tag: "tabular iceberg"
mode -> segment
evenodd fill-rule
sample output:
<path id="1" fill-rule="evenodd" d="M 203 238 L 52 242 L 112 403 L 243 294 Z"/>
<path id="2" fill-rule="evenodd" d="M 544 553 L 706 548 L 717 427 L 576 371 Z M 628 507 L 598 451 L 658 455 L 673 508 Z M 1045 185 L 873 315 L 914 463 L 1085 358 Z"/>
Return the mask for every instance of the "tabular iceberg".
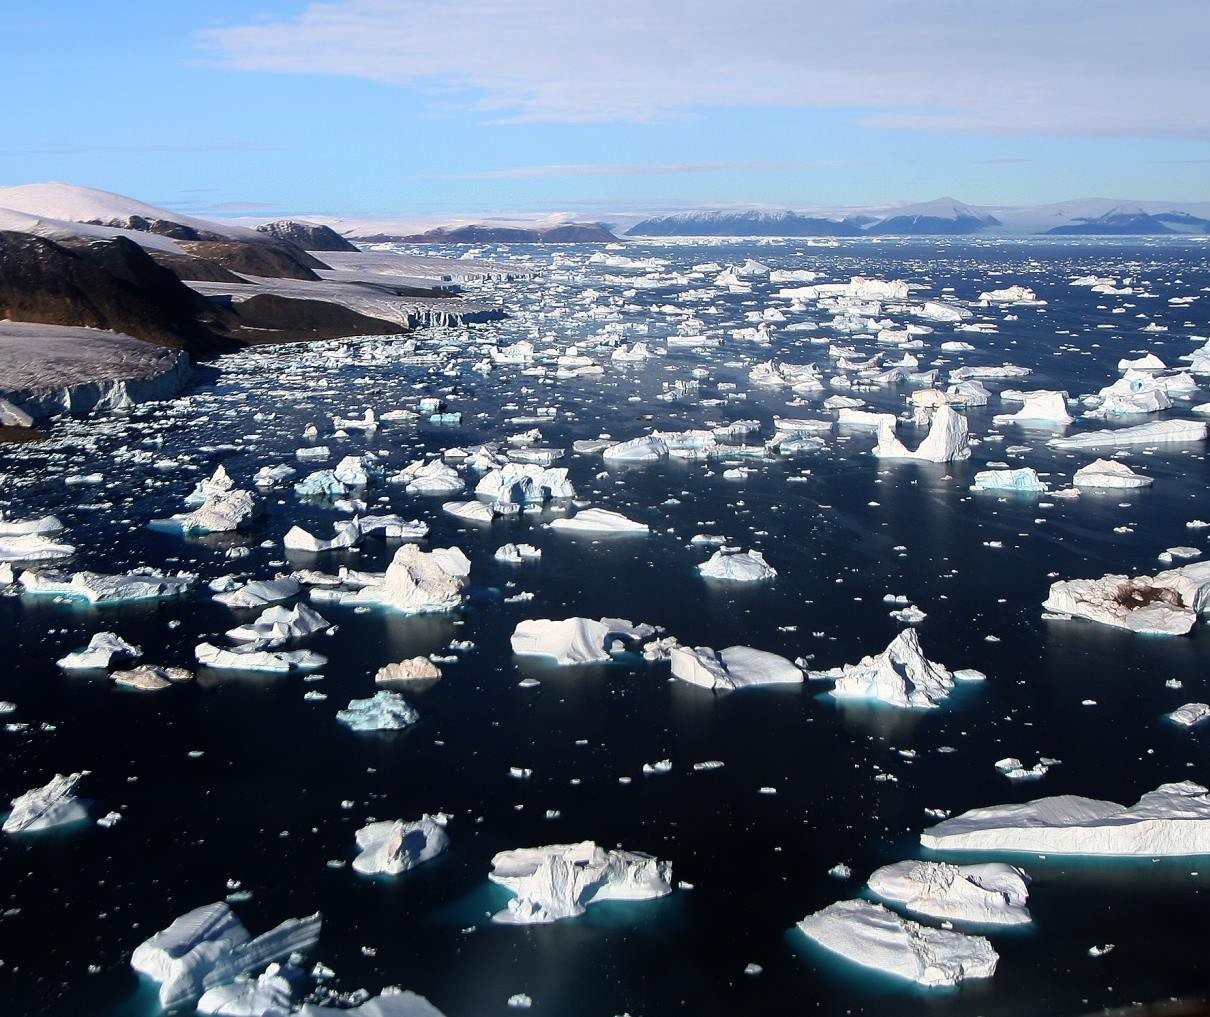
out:
<path id="1" fill-rule="evenodd" d="M 1128 446 L 1194 442 L 1204 440 L 1207 434 L 1207 425 L 1203 422 L 1181 419 L 1171 419 L 1150 422 L 1129 427 L 1082 432 L 1065 437 L 1052 438 L 1046 443 L 1055 449 L 1078 451 L 1112 449 Z"/>
<path id="2" fill-rule="evenodd" d="M 74 797 L 74 788 L 90 771 L 82 771 L 66 775 L 57 774 L 45 786 L 32 789 L 12 800 L 13 807 L 2 828 L 3 833 L 19 833 L 40 831 L 76 822 L 87 818 L 86 808 Z"/>
<path id="3" fill-rule="evenodd" d="M 1127 464 L 1105 459 L 1098 459 L 1078 469 L 1074 474 L 1072 482 L 1075 487 L 1085 489 L 1131 489 L 1152 485 L 1152 478 L 1137 474 Z"/>
<path id="4" fill-rule="evenodd" d="M 752 686 L 775 684 L 797 684 L 804 680 L 803 672 L 791 661 L 779 655 L 745 646 L 733 646 L 717 652 L 708 647 L 673 646 L 669 655 L 672 677 L 715 691 L 723 691 Z"/>
<path id="5" fill-rule="evenodd" d="M 868 882 L 870 890 L 884 900 L 901 905 L 910 912 L 940 919 L 1002 925 L 1026 924 L 1033 921 L 1026 905 L 1028 897 L 1028 879 L 1021 869 L 1002 863 L 963 866 L 929 861 L 904 861 L 880 868 L 873 873 Z"/>
<path id="6" fill-rule="evenodd" d="M 563 665 L 603 662 L 610 660 L 611 646 L 618 641 L 645 641 L 657 632 L 649 625 L 634 625 L 627 620 L 607 618 L 596 620 L 580 617 L 573 617 L 564 620 L 534 619 L 519 622 L 511 638 L 512 651 L 519 655 L 550 657 L 558 664 Z"/>
<path id="7" fill-rule="evenodd" d="M 671 864 L 642 853 L 619 850 L 606 850 L 591 840 L 576 844 L 560 844 L 500 852 L 493 857 L 489 878 L 517 895 L 504 910 L 493 916 L 493 921 L 505 924 L 543 924 L 581 915 L 589 904 L 605 900 L 648 900 L 671 894 Z"/>
<path id="8" fill-rule="evenodd" d="M 903 918 L 881 905 L 862 900 L 839 901 L 797 923 L 803 934 L 823 947 L 857 964 L 930 987 L 952 986 L 969 979 L 988 978 L 994 974 L 998 956 L 987 939 L 928 927 Z"/>
<path id="9" fill-rule="evenodd" d="M 1180 856 L 1210 854 L 1210 798 L 1205 787 L 1188 781 L 1165 784 L 1145 795 L 1133 806 L 1070 795 L 1045 798 L 1025 803 L 978 808 L 938 824 L 920 834 L 922 846 L 947 851 L 1004 851 L 1081 855 Z"/>
<path id="10" fill-rule="evenodd" d="M 622 534 L 645 534 L 651 531 L 647 525 L 630 519 L 619 513 L 599 508 L 588 508 L 577 513 L 574 517 L 556 519 L 549 524 L 550 528 L 559 532 L 603 534 L 617 533 Z"/>

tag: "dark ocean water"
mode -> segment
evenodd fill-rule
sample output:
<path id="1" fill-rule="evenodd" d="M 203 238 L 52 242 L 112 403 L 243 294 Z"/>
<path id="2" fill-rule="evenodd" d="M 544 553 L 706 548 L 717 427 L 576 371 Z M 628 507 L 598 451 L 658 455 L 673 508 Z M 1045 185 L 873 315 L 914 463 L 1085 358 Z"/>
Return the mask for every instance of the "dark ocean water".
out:
<path id="1" fill-rule="evenodd" d="M 1210 701 L 1210 630 L 1164 640 L 1040 617 L 1050 579 L 1157 570 L 1164 548 L 1207 542 L 1187 521 L 1210 514 L 1202 444 L 1127 456 L 1155 486 L 1069 501 L 969 493 L 970 478 L 990 460 L 1036 467 L 1057 488 L 1091 457 L 1047 450 L 1049 432 L 1004 428 L 1005 441 L 978 444 L 970 461 L 941 466 L 874 461 L 862 432 L 815 455 L 753 461 L 746 481 L 724 480 L 722 463 L 674 462 L 606 469 L 598 455 L 564 458 L 581 497 L 651 524 L 651 536 L 592 540 L 543 530 L 550 513 L 470 527 L 440 513 L 440 501 L 381 484 L 366 494 L 373 507 L 431 523 L 428 547 L 459 545 L 474 563 L 465 610 L 421 618 L 320 606 L 339 632 L 308 643 L 330 659 L 319 681 L 203 671 L 194 684 L 150 695 L 116 689 L 102 677 L 64 675 L 53 661 L 105 628 L 144 648 L 144 661 L 192 666 L 194 644 L 246 619 L 199 594 L 182 601 L 99 609 L 0 597 L 0 695 L 29 729 L 1 732 L 0 795 L 6 800 L 60 772 L 84 769 L 94 817 L 121 810 L 119 824 L 0 841 L 0 996 L 5 1014 L 140 1016 L 156 1013 L 154 990 L 128 970 L 129 951 L 180 913 L 225 896 L 233 879 L 253 895 L 234 907 L 254 933 L 289 917 L 323 911 L 324 932 L 311 957 L 335 969 L 340 989 L 398 984 L 426 995 L 450 1017 L 504 1014 L 510 994 L 528 992 L 536 1014 L 635 1017 L 865 1013 L 938 1017 L 1064 1015 L 1209 990 L 1203 934 L 1210 859 L 1101 861 L 1018 856 L 1031 876 L 1032 927 L 990 934 L 1001 959 L 995 979 L 947 991 L 913 989 L 829 956 L 790 930 L 805 914 L 857 893 L 874 867 L 920 854 L 925 807 L 954 810 L 1068 792 L 1130 803 L 1163 781 L 1209 779 L 1207 733 L 1180 731 L 1160 717 L 1185 701 Z M 384 343 L 350 344 L 343 360 L 318 347 L 252 352 L 224 361 L 177 404 L 58 428 L 49 444 L 0 449 L 0 497 L 14 516 L 54 511 L 68 525 L 78 567 L 117 572 L 139 566 L 264 577 L 288 567 L 384 569 L 397 545 L 370 538 L 359 552 L 286 556 L 279 541 L 294 521 L 324 535 L 339 513 L 279 489 L 261 498 L 265 516 L 246 536 L 189 540 L 147 530 L 220 462 L 245 487 L 258 465 L 287 461 L 303 473 L 371 449 L 395 471 L 417 456 L 524 431 L 506 419 L 554 405 L 561 415 L 542 429 L 547 445 L 757 417 L 770 437 L 772 415 L 819 416 L 819 407 L 787 408 L 788 391 L 751 388 L 747 368 L 771 356 L 827 363 L 816 333 L 781 333 L 770 348 L 731 339 L 707 355 L 682 352 L 600 378 L 545 382 L 502 367 L 486 378 L 470 372 L 481 342 L 553 339 L 559 346 L 602 330 L 585 309 L 622 296 L 621 322 L 648 324 L 653 347 L 672 327 L 660 309 L 707 283 L 629 286 L 639 274 L 586 264 L 591 249 L 572 248 L 539 280 L 494 288 L 516 313 L 507 323 L 419 335 L 423 349 L 449 344 L 462 374 L 398 362 Z M 1000 332 L 926 335 L 922 366 L 1015 362 L 1036 372 L 1003 387 L 1094 391 L 1117 378 L 1117 360 L 1152 350 L 1170 365 L 1210 335 L 1207 247 L 1196 244 L 855 243 L 824 249 L 793 243 L 627 246 L 626 256 L 666 258 L 669 269 L 754 258 L 774 267 L 906 279 L 962 300 L 1014 282 L 1032 287 L 1048 306 L 984 312 Z M 929 714 L 831 701 L 820 684 L 718 695 L 669 680 L 667 666 L 626 657 L 606 666 L 555 669 L 512 657 L 508 638 L 520 619 L 618 616 L 660 625 L 689 645 L 746 644 L 829 667 L 881 651 L 900 628 L 882 597 L 902 592 L 929 614 L 918 630 L 929 659 L 988 673 Z M 694 885 L 658 902 L 596 905 L 581 919 L 530 929 L 491 925 L 504 897 L 486 882 L 491 856 L 501 849 L 590 838 L 671 859 L 675 878 Z M 354 734 L 333 719 L 350 698 L 370 695 L 380 665 L 445 649 L 452 639 L 474 643 L 432 688 L 408 694 L 422 720 L 400 734 Z M 371 818 L 408 818 L 449 812 L 450 853 L 394 881 L 353 874 L 353 832 Z M 294 463 L 304 425 L 371 406 L 381 411 L 426 394 L 447 394 L 463 425 L 397 424 L 335 440 L 328 464 Z M 780 576 L 753 589 L 708 583 L 694 569 L 709 553 L 687 542 L 702 531 L 763 551 Z M 759 281 L 750 296 L 717 292 L 697 305 L 709 329 L 739 328 L 780 286 Z M 712 408 L 654 395 L 703 366 L 702 395 L 731 380 L 749 397 Z M 1155 299 L 1098 295 L 1067 282 L 1086 273 L 1130 276 Z M 1004 756 L 1063 760 L 1041 782 L 1009 783 L 991 765 Z M 491 557 L 505 541 L 541 546 L 542 561 L 513 568 Z M 859 393 L 876 408 L 902 410 L 903 390 Z M 977 437 L 1007 405 L 966 411 Z M 66 487 L 64 475 L 97 471 L 103 485 Z M 938 354 L 948 337 L 972 342 L 978 353 Z M 674 772 L 644 778 L 642 764 L 666 757 Z M 839 861 L 852 866 L 851 881 L 826 874 Z M 725 768 L 694 773 L 692 763 L 716 758 Z M 232 543 L 250 547 L 250 557 L 225 560 Z M 510 765 L 533 768 L 528 781 L 509 778 Z M 551 248 L 517 252 L 549 264 Z"/>

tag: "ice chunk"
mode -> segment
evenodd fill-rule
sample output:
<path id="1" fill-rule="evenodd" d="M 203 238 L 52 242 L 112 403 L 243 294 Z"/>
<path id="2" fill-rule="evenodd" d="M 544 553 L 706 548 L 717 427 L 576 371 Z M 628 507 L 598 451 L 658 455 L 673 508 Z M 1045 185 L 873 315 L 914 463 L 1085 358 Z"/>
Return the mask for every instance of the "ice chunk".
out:
<path id="1" fill-rule="evenodd" d="M 627 441 L 608 446 L 601 452 L 605 460 L 635 462 L 654 461 L 668 456 L 668 446 L 662 439 L 651 436 L 642 436 Z"/>
<path id="2" fill-rule="evenodd" d="M 285 1017 L 293 1011 L 291 982 L 283 973 L 279 964 L 271 964 L 257 979 L 241 978 L 231 984 L 214 987 L 204 992 L 197 1004 L 197 1014 L 218 1017 Z"/>
<path id="3" fill-rule="evenodd" d="M 1110 575 L 1094 580 L 1066 580 L 1053 583 L 1043 607 L 1049 611 L 1082 618 L 1142 633 L 1183 635 L 1191 630 L 1199 614 L 1210 610 L 1210 562 L 1199 562 L 1158 573 L 1154 577 L 1143 576 L 1131 578 L 1123 575 Z"/>
<path id="4" fill-rule="evenodd" d="M 704 577 L 719 580 L 742 582 L 759 581 L 776 577 L 777 571 L 766 562 L 762 553 L 754 550 L 745 552 L 731 553 L 718 549 L 707 562 L 697 566 L 699 573 Z"/>
<path id="5" fill-rule="evenodd" d="M 273 648 L 329 628 L 331 624 L 317 612 L 305 604 L 300 603 L 291 608 L 278 605 L 267 607 L 256 620 L 229 630 L 226 634 L 230 639 L 239 642 L 258 642 L 265 648 Z"/>
<path id="6" fill-rule="evenodd" d="M 283 673 L 292 671 L 317 669 L 327 663 L 327 658 L 310 650 L 278 650 L 264 649 L 255 643 L 229 648 L 218 647 L 205 641 L 195 647 L 195 657 L 202 665 L 218 670 L 241 670 L 275 672 Z"/>
<path id="7" fill-rule="evenodd" d="M 297 1013 L 297 1017 L 443 1017 L 443 1014 L 424 997 L 409 991 L 397 991 L 389 992 L 385 989 L 382 994 L 352 1008 L 339 1008 L 322 1006 L 315 1004 L 307 1004 Z"/>
<path id="8" fill-rule="evenodd" d="M 355 870 L 364 874 L 382 874 L 395 875 L 411 869 L 440 855 L 448 846 L 448 837 L 442 825 L 427 814 L 415 821 L 407 822 L 401 820 L 373 822 L 357 831 L 355 837 L 360 853 L 352 864 Z"/>
<path id="9" fill-rule="evenodd" d="M 671 864 L 642 853 L 620 850 L 606 850 L 591 840 L 576 844 L 560 844 L 500 852 L 493 857 L 490 879 L 516 894 L 507 909 L 496 914 L 492 921 L 507 924 L 541 924 L 577 916 L 593 903 L 604 900 L 647 900 L 671 894 Z"/>
<path id="10" fill-rule="evenodd" d="M 1021 869 L 1002 863 L 961 866 L 929 861 L 904 861 L 880 868 L 872 874 L 868 882 L 869 889 L 884 900 L 901 905 L 910 912 L 939 919 L 1002 925 L 1028 924 L 1032 919 L 1026 905 L 1028 897 L 1027 877 Z"/>
<path id="11" fill-rule="evenodd" d="M 803 682 L 803 672 L 791 661 L 778 655 L 744 646 L 733 646 L 718 652 L 706 647 L 673 646 L 670 651 L 671 675 L 686 682 L 716 691 L 722 691 L 758 685 L 799 683 Z"/>
<path id="12" fill-rule="evenodd" d="M 115 684 L 141 691 L 159 691 L 173 684 L 192 680 L 193 674 L 187 669 L 178 667 L 144 664 L 129 670 L 115 670 L 109 675 Z"/>
<path id="13" fill-rule="evenodd" d="M 426 657 L 422 656 L 417 656 L 406 660 L 388 664 L 379 669 L 375 676 L 375 683 L 385 683 L 399 681 L 433 680 L 442 677 L 441 669 Z"/>
<path id="14" fill-rule="evenodd" d="M 462 593 L 470 567 L 470 562 L 459 548 L 439 548 L 426 553 L 411 543 L 398 548 L 380 582 L 373 582 L 355 591 L 341 590 L 314 590 L 311 599 L 319 601 L 332 601 L 347 605 L 373 604 L 385 606 L 408 614 L 437 613 L 456 609 L 462 602 Z"/>
<path id="15" fill-rule="evenodd" d="M 898 634 L 882 653 L 864 658 L 859 662 L 826 672 L 811 672 L 811 678 L 834 678 L 836 683 L 830 694 L 839 699 L 874 699 L 897 707 L 927 709 L 939 707 L 954 687 L 955 675 L 942 665 L 928 660 L 924 657 L 915 629 L 906 629 Z"/>
<path id="16" fill-rule="evenodd" d="M 567 477 L 569 471 L 565 468 L 546 468 L 536 465 L 510 462 L 500 468 L 491 470 L 481 478 L 475 489 L 476 495 L 489 497 L 498 501 L 520 504 L 541 503 L 551 499 L 575 498 L 575 489 Z"/>
<path id="17" fill-rule="evenodd" d="M 632 641 L 643 641 L 654 635 L 656 631 L 651 626 L 633 625 L 628 620 L 604 618 L 599 621 L 581 617 L 574 617 L 562 620 L 538 619 L 520 621 L 511 638 L 512 651 L 519 655 L 551 657 L 560 665 L 568 665 L 609 661 L 610 647 L 615 640 Z"/>
<path id="18" fill-rule="evenodd" d="M 116 659 L 131 660 L 140 656 L 142 652 L 140 648 L 127 642 L 111 632 L 98 632 L 93 635 L 86 647 L 68 654 L 57 661 L 58 666 L 66 670 L 107 670 Z"/>
<path id="19" fill-rule="evenodd" d="M 288 550 L 296 550 L 316 553 L 353 547 L 360 543 L 362 535 L 360 526 L 356 520 L 339 520 L 334 523 L 334 536 L 329 539 L 316 537 L 301 527 L 294 525 L 283 537 L 283 546 Z"/>
<path id="20" fill-rule="evenodd" d="M 1129 808 L 1112 802 L 1067 795 L 1045 798 L 1025 803 L 978 808 L 942 822 L 922 833 L 921 844 L 927 848 L 948 851 L 1016 851 L 1063 855 L 1184 856 L 1210 854 L 1210 800 L 1206 787 L 1190 782 L 1163 784 Z"/>
<path id="21" fill-rule="evenodd" d="M 18 535 L 0 535 L 0 562 L 12 562 L 33 563 L 58 560 L 73 556 L 76 550 L 74 545 L 59 542 L 39 533 L 27 533 Z"/>
<path id="22" fill-rule="evenodd" d="M 225 902 L 218 902 L 187 913 L 137 947 L 131 957 L 131 968 L 160 984 L 159 995 L 161 1006 L 168 1009 L 193 1001 L 210 989 L 231 983 L 238 975 L 312 946 L 318 941 L 322 919 L 318 913 L 306 918 L 288 920 L 253 939 Z"/>
<path id="23" fill-rule="evenodd" d="M 598 508 L 588 508 L 577 513 L 574 517 L 556 519 L 549 524 L 550 528 L 560 532 L 606 534 L 645 534 L 651 531 L 647 525 L 630 519 L 620 513 Z"/>
<path id="24" fill-rule="evenodd" d="M 337 720 L 356 731 L 401 730 L 417 722 L 419 718 L 417 711 L 407 703 L 399 693 L 383 690 L 366 699 L 355 699 L 350 701 L 347 708 L 338 712 L 336 716 Z"/>
<path id="25" fill-rule="evenodd" d="M 216 594 L 214 600 L 231 608 L 252 608 L 265 606 L 291 598 L 300 592 L 301 586 L 297 579 L 290 576 L 279 576 L 275 579 L 253 581 L 235 589 Z"/>
<path id="26" fill-rule="evenodd" d="M 1002 491 L 1022 493 L 1044 493 L 1047 489 L 1047 485 L 1041 481 L 1033 468 L 1026 467 L 1017 469 L 997 469 L 976 472 L 971 490 L 976 491 Z"/>
<path id="27" fill-rule="evenodd" d="M 1072 482 L 1075 487 L 1087 489 L 1128 489 L 1148 486 L 1153 483 L 1152 478 L 1141 475 L 1135 472 L 1125 463 L 1104 459 L 1098 459 L 1076 470 Z"/>
<path id="28" fill-rule="evenodd" d="M 224 495 L 235 490 L 235 483 L 225 468 L 224 464 L 219 464 L 212 475 L 199 481 L 192 492 L 184 498 L 184 503 L 186 507 L 194 508 L 200 506 L 210 498 L 216 495 Z"/>
<path id="29" fill-rule="evenodd" d="M 1166 715 L 1167 719 L 1186 727 L 1192 727 L 1201 723 L 1210 717 L 1210 705 L 1202 703 L 1188 703 Z"/>
<path id="30" fill-rule="evenodd" d="M 1121 428 L 1081 432 L 1070 436 L 1052 438 L 1046 443 L 1051 447 L 1063 450 L 1090 451 L 1144 445 L 1155 445 L 1203 441 L 1207 434 L 1207 423 L 1183 419 L 1167 419 Z"/>
<path id="31" fill-rule="evenodd" d="M 511 564 L 520 564 L 524 562 L 537 560 L 542 557 L 542 551 L 532 545 L 508 543 L 497 549 L 494 556 L 495 560 Z"/>
<path id="32" fill-rule="evenodd" d="M 45 786 L 32 789 L 12 800 L 12 809 L 1 828 L 4 833 L 20 833 L 41 831 L 87 819 L 86 807 L 77 800 L 74 794 L 75 787 L 90 771 L 82 771 L 66 775 L 56 774 Z"/>
<path id="33" fill-rule="evenodd" d="M 1067 425 L 1073 420 L 1067 409 L 1066 402 L 1067 393 L 1063 391 L 1039 390 L 1023 393 L 1024 403 L 1021 409 L 1011 414 L 1001 414 L 993 417 L 993 423 L 999 425 L 1010 423 Z"/>
<path id="34" fill-rule="evenodd" d="M 147 572 L 134 572 L 122 575 L 106 575 L 85 571 L 72 574 L 26 570 L 20 576 L 18 581 L 26 595 L 51 595 L 85 600 L 93 604 L 106 604 L 178 597 L 186 593 L 195 581 L 196 576 L 185 574 L 170 576 Z"/>
<path id="35" fill-rule="evenodd" d="M 165 519 L 153 520 L 149 525 L 155 529 L 177 531 L 187 534 L 223 533 L 236 531 L 250 519 L 256 511 L 255 500 L 251 493 L 241 490 L 232 490 L 225 492 L 216 492 L 209 495 L 200 507 L 189 513 L 174 515 Z"/>
<path id="36" fill-rule="evenodd" d="M 0 537 L 11 537 L 32 535 L 51 536 L 62 532 L 65 528 L 62 522 L 54 515 L 24 519 L 15 519 L 7 518 L 4 513 L 0 510 Z"/>
<path id="37" fill-rule="evenodd" d="M 967 421 L 947 404 L 937 407 L 928 435 L 914 452 L 908 449 L 895 437 L 893 425 L 884 422 L 879 425 L 877 443 L 872 453 L 878 458 L 914 459 L 941 463 L 969 458 L 971 453 L 967 443 Z"/>
<path id="38" fill-rule="evenodd" d="M 987 939 L 928 927 L 903 918 L 881 905 L 862 900 L 836 902 L 799 922 L 798 927 L 806 936 L 823 947 L 855 963 L 927 986 L 953 986 L 969 979 L 989 978 L 994 974 L 998 956 Z"/>

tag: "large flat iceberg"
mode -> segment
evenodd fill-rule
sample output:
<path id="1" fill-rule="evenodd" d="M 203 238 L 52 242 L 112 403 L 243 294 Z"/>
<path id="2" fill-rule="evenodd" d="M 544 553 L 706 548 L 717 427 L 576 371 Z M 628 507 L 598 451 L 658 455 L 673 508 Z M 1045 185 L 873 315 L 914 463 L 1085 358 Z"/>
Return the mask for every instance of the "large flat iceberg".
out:
<path id="1" fill-rule="evenodd" d="M 900 905 L 910 912 L 938 919 L 1001 925 L 1028 924 L 1032 919 L 1027 907 L 1028 880 L 1023 871 L 1011 865 L 996 863 L 963 866 L 931 861 L 904 861 L 882 867 L 873 873 L 868 882 L 869 889 L 883 900 Z"/>

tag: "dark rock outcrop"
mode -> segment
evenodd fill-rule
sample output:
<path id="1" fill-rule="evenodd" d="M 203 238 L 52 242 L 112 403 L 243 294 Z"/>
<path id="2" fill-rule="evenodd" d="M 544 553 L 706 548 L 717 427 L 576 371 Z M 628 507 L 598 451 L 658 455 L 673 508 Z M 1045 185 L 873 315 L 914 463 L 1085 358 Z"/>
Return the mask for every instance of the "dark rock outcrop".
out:
<path id="1" fill-rule="evenodd" d="M 295 245 L 273 241 L 267 238 L 262 242 L 249 242 L 231 239 L 186 241 L 180 244 L 189 253 L 212 262 L 234 273 L 273 278 L 283 278 L 316 281 L 320 278 L 313 269 L 328 269 L 325 264 Z"/>
<path id="2" fill-rule="evenodd" d="M 356 252 L 358 248 L 334 230 L 325 225 L 293 220 L 280 220 L 258 225 L 256 230 L 269 236 L 276 240 L 292 244 L 306 251 L 335 251 Z"/>

